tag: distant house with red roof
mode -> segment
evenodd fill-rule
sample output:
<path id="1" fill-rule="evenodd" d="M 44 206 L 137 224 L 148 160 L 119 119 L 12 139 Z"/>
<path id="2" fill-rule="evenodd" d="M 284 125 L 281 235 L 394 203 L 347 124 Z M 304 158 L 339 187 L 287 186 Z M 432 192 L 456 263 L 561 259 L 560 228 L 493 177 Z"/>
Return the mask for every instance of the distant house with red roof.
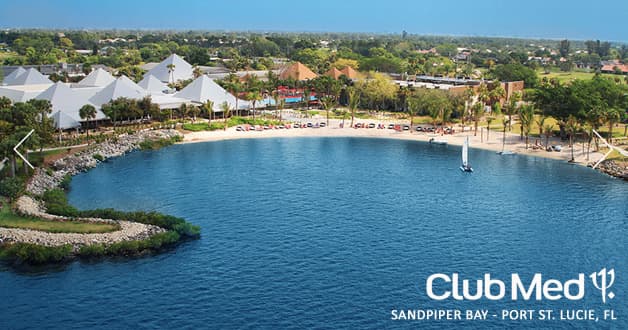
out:
<path id="1" fill-rule="evenodd" d="M 356 70 L 349 66 L 347 66 L 341 70 L 339 71 L 348 78 L 353 80 L 358 79 L 358 74 Z"/>
<path id="2" fill-rule="evenodd" d="M 613 63 L 611 64 L 606 64 L 602 66 L 601 71 L 602 73 L 619 74 L 627 75 L 628 73 L 628 65 L 624 64 L 617 64 Z"/>
<path id="3" fill-rule="evenodd" d="M 325 75 L 330 77 L 334 79 L 339 79 L 339 78 L 343 73 L 335 67 L 333 67 L 325 73 Z"/>

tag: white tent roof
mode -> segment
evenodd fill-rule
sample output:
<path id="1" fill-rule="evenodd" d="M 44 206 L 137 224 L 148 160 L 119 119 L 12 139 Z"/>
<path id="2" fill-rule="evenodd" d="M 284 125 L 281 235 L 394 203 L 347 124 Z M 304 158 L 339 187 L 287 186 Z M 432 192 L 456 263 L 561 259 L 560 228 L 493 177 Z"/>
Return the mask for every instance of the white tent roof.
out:
<path id="1" fill-rule="evenodd" d="M 78 122 L 84 120 L 80 118 L 79 112 L 80 108 L 87 104 L 94 105 L 86 99 L 81 97 L 71 89 L 61 82 L 58 82 L 53 85 L 34 98 L 38 99 L 50 101 L 53 113 L 61 112 L 66 116 Z M 107 117 L 98 109 L 95 120 L 104 119 Z"/>
<path id="2" fill-rule="evenodd" d="M 88 87 L 96 87 L 100 86 L 104 87 L 116 80 L 110 73 L 100 68 L 97 69 L 92 71 L 83 79 L 78 83 L 79 86 Z"/>
<path id="3" fill-rule="evenodd" d="M 76 127 L 80 127 L 80 123 L 61 111 L 57 111 L 53 113 L 49 116 L 53 119 L 54 123 L 56 129 L 67 129 Z"/>
<path id="4" fill-rule="evenodd" d="M 208 100 L 212 100 L 213 104 L 214 111 L 222 111 L 219 106 L 226 101 L 232 109 L 235 109 L 236 98 L 220 86 L 213 80 L 204 75 L 195 80 L 179 92 L 175 94 L 176 97 L 185 99 L 199 103 L 204 103 Z M 249 101 L 238 100 L 238 107 L 241 109 L 245 109 L 249 107 Z"/>
<path id="5" fill-rule="evenodd" d="M 25 102 L 35 97 L 45 90 L 51 86 L 51 84 L 42 84 L 38 85 L 16 85 L 0 86 L 0 97 L 4 96 L 8 98 L 13 102 Z"/>
<path id="6" fill-rule="evenodd" d="M 49 80 L 49 79 L 34 68 L 30 68 L 25 72 L 19 75 L 14 79 L 11 85 L 27 85 L 48 84 L 52 84 L 53 82 Z"/>
<path id="7" fill-rule="evenodd" d="M 5 85 L 12 85 L 18 76 L 19 76 L 26 72 L 26 70 L 22 67 L 21 66 L 19 67 L 4 78 L 2 82 Z"/>
<path id="8" fill-rule="evenodd" d="M 158 79 L 152 75 L 147 74 L 144 77 L 138 84 L 138 85 L 149 92 L 157 93 L 161 93 L 165 91 L 165 90 L 169 90 L 169 87 Z"/>
<path id="9" fill-rule="evenodd" d="M 141 99 L 148 95 L 147 91 L 146 91 L 125 76 L 122 76 L 117 79 L 108 85 L 89 99 L 94 105 L 100 106 L 113 100 L 123 97 L 136 100 Z"/>
<path id="10" fill-rule="evenodd" d="M 151 99 L 152 103 L 157 104 L 160 109 L 175 109 L 179 108 L 183 104 L 191 104 L 192 102 L 186 99 L 179 98 L 171 94 L 152 94 Z"/>
<path id="11" fill-rule="evenodd" d="M 169 83 L 174 82 L 181 80 L 193 79 L 193 69 L 191 65 L 176 54 L 172 54 L 167 58 L 156 66 L 147 72 L 146 75 L 153 75 L 158 79 L 163 82 Z M 168 65 L 174 65 L 173 72 L 170 72 Z"/>

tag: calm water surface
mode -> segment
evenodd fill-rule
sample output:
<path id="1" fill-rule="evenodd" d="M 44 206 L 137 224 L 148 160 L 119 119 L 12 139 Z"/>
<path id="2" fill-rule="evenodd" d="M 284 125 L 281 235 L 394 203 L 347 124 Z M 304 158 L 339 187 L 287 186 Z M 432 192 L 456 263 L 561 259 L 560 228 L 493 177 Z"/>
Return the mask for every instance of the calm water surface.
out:
<path id="1" fill-rule="evenodd" d="M 108 162 L 73 179 L 70 202 L 80 208 L 112 207 L 125 210 L 155 210 L 182 217 L 202 227 L 203 238 L 157 256 L 122 261 L 112 260 L 93 264 L 78 262 L 54 269 L 25 274 L 5 269 L 0 272 L 0 329 L 38 328 L 62 329 L 73 328 L 111 329 L 130 328 L 400 328 L 468 326 L 477 328 L 528 327 L 628 328 L 626 241 L 628 212 L 628 184 L 588 169 L 550 160 L 522 156 L 502 157 L 486 151 L 470 150 L 470 160 L 477 172 L 469 175 L 458 171 L 460 147 L 434 146 L 418 142 L 369 139 L 296 138 L 228 141 L 174 146 L 154 152 L 137 152 Z M 459 273 L 471 280 L 489 273 L 504 280 L 516 272 L 529 281 L 535 272 L 565 281 L 582 273 L 589 274 L 604 267 L 615 268 L 617 279 L 612 288 L 617 297 L 603 304 L 598 290 L 588 290 L 584 299 L 577 302 L 445 301 L 432 301 L 425 295 L 425 280 L 431 273 Z M 596 309 L 600 315 L 604 309 L 614 309 L 618 322 L 508 322 L 493 318 L 483 322 L 390 321 L 391 309 L 489 309 L 491 315 L 506 309 Z"/>

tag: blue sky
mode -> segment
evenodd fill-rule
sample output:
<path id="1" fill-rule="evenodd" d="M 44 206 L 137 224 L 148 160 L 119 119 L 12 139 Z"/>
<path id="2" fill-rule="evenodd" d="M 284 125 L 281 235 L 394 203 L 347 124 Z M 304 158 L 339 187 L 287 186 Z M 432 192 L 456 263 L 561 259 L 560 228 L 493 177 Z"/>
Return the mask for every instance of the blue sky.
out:
<path id="1" fill-rule="evenodd" d="M 628 41 L 628 0 L 608 0 L 599 3 L 581 0 L 529 0 L 525 1 L 491 0 L 311 0 L 286 1 L 200 0 L 0 0 L 0 27 L 123 29 L 241 30 L 270 31 L 315 31 L 399 33 L 403 30 L 416 34 L 534 37 Z"/>

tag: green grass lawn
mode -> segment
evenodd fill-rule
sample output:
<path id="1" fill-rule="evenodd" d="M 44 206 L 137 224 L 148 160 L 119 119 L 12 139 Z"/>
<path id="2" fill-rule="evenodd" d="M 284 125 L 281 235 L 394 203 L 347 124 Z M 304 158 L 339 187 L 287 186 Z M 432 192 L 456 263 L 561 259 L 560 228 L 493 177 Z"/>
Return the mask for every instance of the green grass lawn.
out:
<path id="1" fill-rule="evenodd" d="M 554 78 L 562 82 L 569 82 L 575 80 L 575 79 L 586 80 L 592 79 L 594 77 L 595 73 L 590 72 L 572 71 L 569 72 L 553 71 L 548 74 L 546 74 L 541 70 L 537 72 L 539 79 L 547 78 L 550 79 Z M 618 77 L 623 79 L 623 76 L 614 75 L 610 74 L 602 74 L 603 77 L 614 78 Z"/>
<path id="2" fill-rule="evenodd" d="M 52 156 L 68 152 L 68 148 L 64 148 L 62 149 L 46 151 L 45 151 L 41 153 L 38 151 L 33 152 L 29 153 L 28 157 L 29 161 L 30 162 L 35 166 L 43 164 L 43 162 L 48 156 Z"/>
<path id="3" fill-rule="evenodd" d="M 78 221 L 67 221 L 63 222 L 59 221 L 53 221 L 21 216 L 11 212 L 10 208 L 5 205 L 0 211 L 0 227 L 13 228 L 29 229 L 53 233 L 104 233 L 116 231 L 120 228 L 118 225 L 102 223 L 94 223 Z"/>

